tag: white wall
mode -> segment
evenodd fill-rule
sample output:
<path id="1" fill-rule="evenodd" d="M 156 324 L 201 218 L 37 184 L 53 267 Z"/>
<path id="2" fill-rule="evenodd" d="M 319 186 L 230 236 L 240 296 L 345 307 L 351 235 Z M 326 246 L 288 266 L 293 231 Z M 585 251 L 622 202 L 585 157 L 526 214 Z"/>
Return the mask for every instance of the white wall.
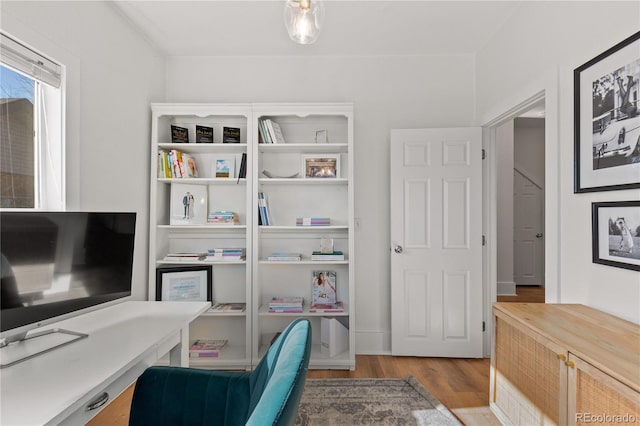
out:
<path id="1" fill-rule="evenodd" d="M 514 268 L 514 171 L 514 121 L 510 120 L 496 129 L 496 191 L 497 213 L 497 295 L 515 295 Z"/>
<path id="2" fill-rule="evenodd" d="M 514 123 L 514 168 L 518 170 L 540 187 L 544 189 L 545 157 L 545 120 L 542 118 L 515 118 Z"/>
<path id="3" fill-rule="evenodd" d="M 547 97 L 558 117 L 547 115 L 547 125 L 557 126 L 557 133 L 547 140 L 548 157 L 557 160 L 558 170 L 547 170 L 546 189 L 558 192 L 558 198 L 546 207 L 559 215 L 559 225 L 546 230 L 547 242 L 556 245 L 557 259 L 553 259 L 559 267 L 558 279 L 553 288 L 547 287 L 547 301 L 585 304 L 640 324 L 640 273 L 591 263 L 591 203 L 596 201 L 633 200 L 640 198 L 640 190 L 613 191 L 583 194 L 573 194 L 573 69 L 579 66 L 636 32 L 640 26 L 640 2 L 531 2 L 522 4 L 513 16 L 476 56 L 477 110 L 481 123 L 487 122 L 543 89 L 549 90 Z"/>
<path id="4" fill-rule="evenodd" d="M 147 292 L 149 184 L 150 102 L 164 100 L 164 59 L 134 30 L 123 20 L 114 7 L 104 2 L 25 2 L 1 1 L 0 8 L 2 30 L 66 65 L 67 151 L 67 191 L 68 210 L 137 211 L 137 232 L 133 284 L 133 298 L 146 299 Z"/>
<path id="5" fill-rule="evenodd" d="M 474 111 L 473 58 L 468 56 L 324 57 L 171 57 L 167 63 L 168 102 L 354 102 L 355 164 L 355 214 L 361 226 L 355 230 L 356 291 L 357 307 L 356 329 L 358 353 L 382 353 L 390 350 L 390 313 L 389 180 L 389 138 L 391 128 L 450 127 L 471 125 Z"/>

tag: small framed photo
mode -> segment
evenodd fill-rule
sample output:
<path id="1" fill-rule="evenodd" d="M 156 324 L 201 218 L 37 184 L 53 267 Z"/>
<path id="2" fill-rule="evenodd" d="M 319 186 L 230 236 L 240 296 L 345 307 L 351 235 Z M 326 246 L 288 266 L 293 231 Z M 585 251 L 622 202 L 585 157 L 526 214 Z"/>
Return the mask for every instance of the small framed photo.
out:
<path id="1" fill-rule="evenodd" d="M 640 31 L 574 70 L 574 192 L 578 193 L 636 188 L 640 188 L 640 87 Z"/>
<path id="2" fill-rule="evenodd" d="M 217 178 L 235 178 L 235 164 L 236 158 L 232 155 L 227 156 L 221 156 L 216 158 L 214 162 L 214 173 L 213 175 Z"/>
<path id="3" fill-rule="evenodd" d="M 207 193 L 207 187 L 203 185 L 193 184 L 181 184 L 175 183 L 171 185 L 171 192 L 170 201 L 171 205 L 170 214 L 170 225 L 206 225 L 208 212 Z"/>
<path id="4" fill-rule="evenodd" d="M 592 203 L 592 234 L 593 262 L 610 266 L 640 271 L 640 201 L 624 201 L 620 202 L 606 202 Z"/>
<path id="5" fill-rule="evenodd" d="M 186 128 L 174 125 L 171 125 L 171 142 L 174 143 L 189 143 L 189 140 L 188 129 Z"/>
<path id="6" fill-rule="evenodd" d="M 212 301 L 212 269 L 211 265 L 206 265 L 202 266 L 166 267 L 156 268 L 156 301 Z"/>
<path id="7" fill-rule="evenodd" d="M 340 176 L 340 154 L 324 154 L 320 155 L 302 155 L 302 167 L 304 178 L 336 178 Z"/>
<path id="8" fill-rule="evenodd" d="M 214 143 L 214 129 L 211 127 L 199 125 L 196 125 L 196 143 Z"/>

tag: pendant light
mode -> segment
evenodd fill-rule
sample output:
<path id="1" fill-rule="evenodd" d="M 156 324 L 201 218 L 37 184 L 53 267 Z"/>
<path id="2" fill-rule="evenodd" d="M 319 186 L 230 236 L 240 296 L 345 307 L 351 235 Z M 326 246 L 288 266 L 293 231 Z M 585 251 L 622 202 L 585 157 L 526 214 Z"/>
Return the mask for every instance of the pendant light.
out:
<path id="1" fill-rule="evenodd" d="M 324 17 L 324 7 L 321 0 L 286 0 L 284 11 L 284 19 L 286 28 L 291 39 L 297 43 L 302 44 L 312 44 L 317 40 Z"/>

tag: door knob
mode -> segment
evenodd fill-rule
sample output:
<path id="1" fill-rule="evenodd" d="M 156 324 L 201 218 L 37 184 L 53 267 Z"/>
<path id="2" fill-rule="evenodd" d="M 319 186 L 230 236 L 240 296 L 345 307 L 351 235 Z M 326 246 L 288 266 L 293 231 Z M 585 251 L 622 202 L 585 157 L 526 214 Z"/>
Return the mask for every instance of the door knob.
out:
<path id="1" fill-rule="evenodd" d="M 394 252 L 398 254 L 404 253 L 403 252 L 403 247 L 399 245 L 396 245 L 394 248 Z"/>
<path id="2" fill-rule="evenodd" d="M 541 233 L 537 233 L 536 236 L 536 238 L 542 238 L 543 236 L 543 234 Z"/>

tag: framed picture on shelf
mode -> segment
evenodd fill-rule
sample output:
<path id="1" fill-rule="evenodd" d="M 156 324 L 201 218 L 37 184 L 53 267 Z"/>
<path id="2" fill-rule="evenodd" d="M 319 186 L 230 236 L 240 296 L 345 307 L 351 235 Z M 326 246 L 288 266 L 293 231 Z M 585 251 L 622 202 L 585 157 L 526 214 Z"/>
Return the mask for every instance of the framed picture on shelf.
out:
<path id="1" fill-rule="evenodd" d="M 207 187 L 203 185 L 172 183 L 171 188 L 170 201 L 171 205 L 170 214 L 170 225 L 206 225 L 208 212 L 207 193 Z"/>
<path id="2" fill-rule="evenodd" d="M 240 143 L 241 139 L 241 137 L 240 128 L 228 127 L 223 127 L 223 143 Z"/>
<path id="3" fill-rule="evenodd" d="M 166 267 L 156 268 L 156 301 L 212 301 L 212 269 L 211 265 L 206 265 L 202 266 Z"/>
<path id="4" fill-rule="evenodd" d="M 305 178 L 336 178 L 340 176 L 340 154 L 323 154 L 321 155 L 302 155 L 302 170 Z"/>
<path id="5" fill-rule="evenodd" d="M 217 178 L 235 178 L 235 165 L 236 157 L 233 155 L 229 155 L 225 156 L 216 157 L 214 163 L 214 176 Z"/>
<path id="6" fill-rule="evenodd" d="M 337 302 L 336 271 L 312 271 L 312 286 L 311 305 L 324 304 L 333 304 Z"/>
<path id="7" fill-rule="evenodd" d="M 189 143 L 188 129 L 186 128 L 174 125 L 171 125 L 171 142 L 174 143 Z"/>
<path id="8" fill-rule="evenodd" d="M 200 125 L 196 125 L 196 143 L 214 143 L 214 129 L 210 127 Z"/>
<path id="9" fill-rule="evenodd" d="M 604 202 L 592 203 L 592 240 L 593 262 L 610 266 L 640 271 L 640 201 L 623 201 L 619 202 Z"/>
<path id="10" fill-rule="evenodd" d="M 640 31 L 574 70 L 574 192 L 578 193 L 636 188 L 640 188 L 640 105 L 638 105 L 640 97 Z"/>

